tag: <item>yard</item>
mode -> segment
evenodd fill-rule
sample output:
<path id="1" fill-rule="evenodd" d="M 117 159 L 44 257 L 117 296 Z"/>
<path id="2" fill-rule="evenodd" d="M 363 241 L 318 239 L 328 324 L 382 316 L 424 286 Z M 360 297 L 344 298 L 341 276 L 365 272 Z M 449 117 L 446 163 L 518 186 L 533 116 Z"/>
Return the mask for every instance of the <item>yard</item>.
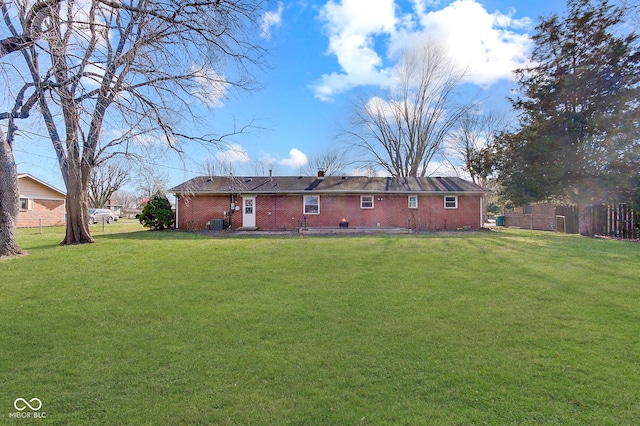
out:
<path id="1" fill-rule="evenodd" d="M 522 230 L 397 236 L 215 238 L 184 232 L 147 232 L 134 223 L 92 227 L 97 244 L 60 248 L 63 228 L 19 230 L 19 243 L 30 255 L 0 262 L 0 424 L 33 424 L 16 414 L 45 417 L 33 423 L 68 425 L 106 424 L 238 424 L 382 425 L 389 424 L 564 424 L 605 425 L 638 424 L 640 407 L 640 244 Z M 37 412 L 19 411 L 13 402 L 38 398 L 43 406 Z"/>

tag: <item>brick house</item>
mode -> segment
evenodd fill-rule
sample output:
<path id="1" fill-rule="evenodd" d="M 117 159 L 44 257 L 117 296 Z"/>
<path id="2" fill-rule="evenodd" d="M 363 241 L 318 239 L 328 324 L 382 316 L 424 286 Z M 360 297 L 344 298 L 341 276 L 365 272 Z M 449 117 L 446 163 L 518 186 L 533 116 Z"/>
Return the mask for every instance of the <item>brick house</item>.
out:
<path id="1" fill-rule="evenodd" d="M 57 226 L 65 224 L 65 217 L 66 211 L 65 202 L 66 194 L 62 191 L 28 174 L 18 174 L 18 186 L 20 201 L 20 206 L 17 223 L 17 228 L 45 226 Z"/>
<path id="2" fill-rule="evenodd" d="M 179 229 L 205 229 L 211 219 L 224 219 L 224 227 L 272 230 L 290 230 L 309 227 L 328 227 L 337 228 L 346 222 L 350 228 L 409 228 L 417 230 L 478 229 L 483 226 L 482 207 L 482 195 L 487 191 L 480 186 L 456 177 L 429 178 L 425 177 L 397 178 L 342 176 L 325 176 L 321 171 L 318 176 L 216 177 L 198 176 L 169 190 L 176 196 L 176 222 Z"/>

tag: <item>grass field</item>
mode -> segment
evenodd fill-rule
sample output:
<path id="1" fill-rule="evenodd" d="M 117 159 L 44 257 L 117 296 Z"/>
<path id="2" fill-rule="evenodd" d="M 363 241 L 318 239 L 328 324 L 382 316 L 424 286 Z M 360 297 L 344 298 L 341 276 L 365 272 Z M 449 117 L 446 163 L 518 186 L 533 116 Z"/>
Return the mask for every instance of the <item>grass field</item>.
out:
<path id="1" fill-rule="evenodd" d="M 631 425 L 640 422 L 640 244 L 518 230 L 493 232 L 387 236 L 324 237 L 250 237 L 216 238 L 181 232 L 149 232 L 127 223 L 93 227 L 96 244 L 60 248 L 64 229 L 19 230 L 19 243 L 30 255 L 0 262 L 0 424 L 116 425 L 248 424 L 369 425 L 423 424 L 448 425 L 521 424 Z M 16 418 L 15 399 L 40 398 L 45 419 Z"/>

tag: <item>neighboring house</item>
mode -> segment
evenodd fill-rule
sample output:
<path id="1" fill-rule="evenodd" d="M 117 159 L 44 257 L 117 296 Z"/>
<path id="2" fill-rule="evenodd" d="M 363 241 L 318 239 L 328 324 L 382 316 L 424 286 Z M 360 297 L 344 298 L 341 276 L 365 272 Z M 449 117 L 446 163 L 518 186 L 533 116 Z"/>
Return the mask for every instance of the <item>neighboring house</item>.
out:
<path id="1" fill-rule="evenodd" d="M 124 206 L 115 204 L 110 200 L 104 207 L 105 208 L 111 210 L 114 214 L 116 219 L 124 217 L 123 207 Z"/>
<path id="2" fill-rule="evenodd" d="M 65 216 L 66 212 L 65 203 L 66 194 L 60 190 L 28 174 L 18 174 L 18 185 L 20 201 L 20 207 L 18 215 L 17 228 L 45 226 L 56 226 L 65 224 Z"/>
<path id="3" fill-rule="evenodd" d="M 347 222 L 349 227 L 409 228 L 419 230 L 478 229 L 483 226 L 482 207 L 482 196 L 487 190 L 475 184 L 456 177 L 429 178 L 425 177 L 399 178 L 336 176 L 326 176 L 320 171 L 317 176 L 217 177 L 196 177 L 167 191 L 176 195 L 176 221 L 179 229 L 205 229 L 211 219 L 225 219 L 223 227 L 272 230 L 289 230 L 305 227 L 339 227 L 340 223 Z"/>

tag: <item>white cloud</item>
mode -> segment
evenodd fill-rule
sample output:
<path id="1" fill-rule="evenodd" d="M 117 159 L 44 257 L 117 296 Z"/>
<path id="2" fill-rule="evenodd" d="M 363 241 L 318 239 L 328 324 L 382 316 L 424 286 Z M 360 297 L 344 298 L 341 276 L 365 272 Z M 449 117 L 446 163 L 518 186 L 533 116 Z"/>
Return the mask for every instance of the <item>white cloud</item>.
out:
<path id="1" fill-rule="evenodd" d="M 529 19 L 513 19 L 513 9 L 507 15 L 499 12 L 489 13 L 477 0 L 457 0 L 441 10 L 420 15 L 420 25 L 422 29 L 419 33 L 410 35 L 407 40 L 399 40 L 400 45 L 418 36 L 436 40 L 444 45 L 445 49 L 460 66 L 467 67 L 467 80 L 478 85 L 490 85 L 501 79 L 513 78 L 512 71 L 526 63 L 531 46 L 528 35 L 514 32 L 532 25 Z"/>
<path id="2" fill-rule="evenodd" d="M 216 152 L 215 157 L 220 163 L 225 164 L 245 163 L 250 161 L 249 153 L 238 144 L 230 144 L 225 150 Z"/>
<path id="3" fill-rule="evenodd" d="M 330 100 L 334 95 L 359 85 L 366 84 L 379 84 L 384 85 L 387 77 L 380 69 L 383 62 L 375 48 L 375 36 L 392 34 L 396 25 L 395 4 L 393 0 L 342 0 L 339 4 L 335 0 L 330 0 L 321 11 L 320 16 L 325 23 L 325 29 L 329 38 L 328 53 L 336 56 L 342 72 L 322 76 L 321 81 L 313 86 L 316 96 L 323 100 Z"/>
<path id="4" fill-rule="evenodd" d="M 289 158 L 280 160 L 278 164 L 290 167 L 296 169 L 303 166 L 307 164 L 308 160 L 307 155 L 303 153 L 299 150 L 294 148 L 290 150 L 289 154 Z"/>
<path id="5" fill-rule="evenodd" d="M 512 78 L 512 70 L 525 64 L 532 43 L 522 31 L 532 26 L 529 18 L 515 19 L 513 9 L 506 14 L 498 12 L 490 13 L 476 0 L 457 0 L 442 9 L 434 10 L 440 2 L 436 0 L 411 0 L 412 10 L 408 13 L 401 14 L 399 8 L 393 0 L 329 0 L 320 13 L 329 41 L 328 54 L 335 55 L 341 71 L 323 75 L 311 88 L 320 100 L 329 101 L 336 95 L 362 85 L 373 85 L 384 87 L 389 84 L 392 64 L 385 64 L 384 58 L 392 58 L 405 47 L 431 40 L 439 41 L 459 65 L 468 69 L 467 80 L 472 83 L 488 86 L 501 79 Z"/>
<path id="6" fill-rule="evenodd" d="M 280 26 L 282 21 L 283 5 L 282 0 L 278 4 L 278 9 L 275 11 L 268 11 L 263 15 L 262 20 L 262 31 L 263 37 L 269 39 L 271 36 L 271 28 Z"/>
<path id="7" fill-rule="evenodd" d="M 224 106 L 224 102 L 227 98 L 227 88 L 229 84 L 224 77 L 211 68 L 203 67 L 197 67 L 193 64 L 192 71 L 195 75 L 194 80 L 195 86 L 192 95 L 198 99 L 209 108 L 220 107 Z"/>

